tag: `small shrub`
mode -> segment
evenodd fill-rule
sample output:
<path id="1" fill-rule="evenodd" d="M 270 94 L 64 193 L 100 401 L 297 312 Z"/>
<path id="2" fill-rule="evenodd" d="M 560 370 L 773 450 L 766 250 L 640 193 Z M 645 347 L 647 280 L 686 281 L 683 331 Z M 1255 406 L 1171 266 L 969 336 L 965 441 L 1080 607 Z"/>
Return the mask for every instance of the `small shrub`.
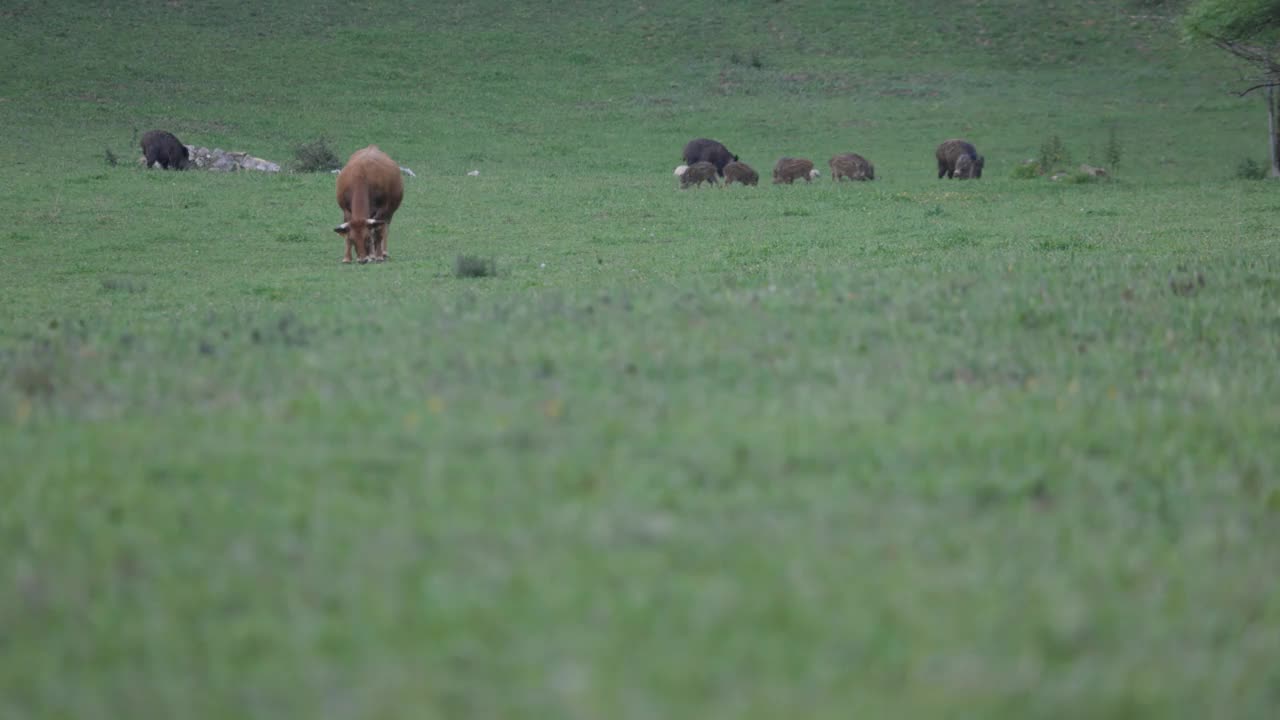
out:
<path id="1" fill-rule="evenodd" d="M 1113 173 L 1117 170 L 1123 155 L 1123 148 L 1116 128 L 1113 124 L 1109 129 L 1107 141 L 1103 148 L 1102 154 L 1105 166 Z"/>
<path id="2" fill-rule="evenodd" d="M 325 138 L 321 137 L 314 141 L 296 146 L 294 150 L 295 159 L 293 165 L 293 171 L 306 173 L 313 172 L 328 172 L 342 167 L 342 163 Z"/>
<path id="3" fill-rule="evenodd" d="M 1018 165 L 1013 168 L 1011 175 L 1014 179 L 1034 179 L 1043 175 L 1043 171 L 1040 165 L 1037 161 L 1032 160 Z"/>
<path id="4" fill-rule="evenodd" d="M 1250 158 L 1245 158 L 1237 165 L 1235 174 L 1238 179 L 1253 180 L 1258 180 L 1265 179 L 1267 175 L 1267 168 L 1263 165 Z"/>
<path id="5" fill-rule="evenodd" d="M 104 159 L 107 165 L 114 167 L 118 165 L 118 158 L 112 151 L 110 148 L 106 148 L 104 154 Z"/>
<path id="6" fill-rule="evenodd" d="M 1068 168 L 1071 164 L 1070 154 L 1060 137 L 1055 134 L 1049 137 L 1042 143 L 1037 161 L 1042 172 L 1049 173 Z"/>
<path id="7" fill-rule="evenodd" d="M 463 255 L 458 255 L 455 262 L 454 275 L 459 278 L 488 277 L 497 275 L 496 261 L 492 259 L 486 259 L 475 256 Z"/>

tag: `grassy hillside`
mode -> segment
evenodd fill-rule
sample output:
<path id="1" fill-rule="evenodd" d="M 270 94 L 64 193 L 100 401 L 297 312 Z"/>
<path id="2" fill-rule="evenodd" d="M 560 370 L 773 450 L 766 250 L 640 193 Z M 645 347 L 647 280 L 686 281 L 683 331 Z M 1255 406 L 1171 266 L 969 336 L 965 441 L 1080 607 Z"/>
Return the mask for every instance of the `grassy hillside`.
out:
<path id="1" fill-rule="evenodd" d="M 139 3 L 11 3 L 0 9 L 0 166 L 6 167 L 0 319 L 0 717 L 627 718 L 1264 718 L 1280 703 L 1280 450 L 1280 266 L 1274 185 L 1235 178 L 1238 162 L 1265 155 L 1264 107 L 1229 95 L 1239 70 L 1212 50 L 1180 44 L 1170 21 L 1177 2 L 869 2 L 457 3 L 408 10 L 403 3 Z M 137 134 L 161 126 L 191 142 L 288 162 L 295 144 L 327 136 L 342 155 L 374 142 L 413 170 L 382 266 L 341 267 L 333 176 L 147 172 L 134 166 Z M 767 178 L 761 187 L 678 192 L 671 170 L 693 136 L 720 138 Z M 1122 150 L 1113 181 L 1075 184 L 1011 177 L 1054 134 L 1078 162 L 1102 163 L 1109 136 Z M 980 182 L 937 181 L 932 148 L 957 135 L 973 140 L 988 160 Z M 813 185 L 769 186 L 768 170 L 781 154 L 812 157 L 825 176 Z M 850 150 L 870 157 L 881 180 L 837 185 L 825 177 L 827 157 Z M 460 253 L 495 260 L 497 277 L 455 278 Z"/>

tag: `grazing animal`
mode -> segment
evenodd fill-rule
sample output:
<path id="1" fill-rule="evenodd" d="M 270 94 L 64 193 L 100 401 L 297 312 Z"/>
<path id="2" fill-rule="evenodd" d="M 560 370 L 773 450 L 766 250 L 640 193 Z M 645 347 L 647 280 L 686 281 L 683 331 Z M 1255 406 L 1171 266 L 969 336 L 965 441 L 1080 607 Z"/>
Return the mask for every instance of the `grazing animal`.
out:
<path id="1" fill-rule="evenodd" d="M 688 142 L 683 150 L 682 156 L 684 163 L 691 165 L 698 162 L 709 162 L 715 165 L 717 174 L 722 176 L 724 167 L 729 163 L 738 160 L 738 156 L 731 153 L 722 143 L 711 139 L 699 138 Z"/>
<path id="2" fill-rule="evenodd" d="M 711 162 L 696 162 L 691 165 L 678 167 L 674 173 L 680 178 L 680 186 L 683 190 L 691 185 L 697 186 L 704 182 L 714 186 L 717 181 L 716 167 Z"/>
<path id="3" fill-rule="evenodd" d="M 863 156 L 853 153 L 848 153 L 833 156 L 829 162 L 833 181 L 839 181 L 844 178 L 857 181 L 870 181 L 875 179 L 874 172 L 874 166 Z"/>
<path id="4" fill-rule="evenodd" d="M 401 203 L 403 195 L 403 182 L 398 164 L 373 144 L 354 153 L 339 174 L 337 180 L 337 202 L 343 212 L 344 222 L 333 229 L 346 239 L 346 250 L 342 262 L 351 263 L 353 247 L 358 261 L 362 265 L 372 260 L 378 262 L 388 259 L 387 242 L 391 220 Z"/>
<path id="5" fill-rule="evenodd" d="M 938 166 L 938 178 L 973 179 L 981 179 L 984 163 L 984 157 L 978 154 L 975 147 L 967 141 L 956 139 L 951 139 L 940 144 L 935 152 Z"/>
<path id="6" fill-rule="evenodd" d="M 736 182 L 744 185 L 753 186 L 758 185 L 759 177 L 757 172 L 747 164 L 735 160 L 725 165 L 722 172 L 725 179 L 724 185 L 728 186 Z"/>
<path id="7" fill-rule="evenodd" d="M 815 169 L 811 160 L 783 157 L 778 160 L 773 170 L 773 183 L 778 184 L 782 183 L 791 184 L 797 179 L 804 178 L 807 183 L 820 176 L 819 171 Z"/>
<path id="8" fill-rule="evenodd" d="M 190 158 L 188 148 L 176 136 L 169 132 L 160 130 L 154 130 L 146 133 L 141 138 L 140 145 L 144 155 L 145 167 L 152 168 L 157 161 L 163 169 L 185 170 L 189 165 Z"/>

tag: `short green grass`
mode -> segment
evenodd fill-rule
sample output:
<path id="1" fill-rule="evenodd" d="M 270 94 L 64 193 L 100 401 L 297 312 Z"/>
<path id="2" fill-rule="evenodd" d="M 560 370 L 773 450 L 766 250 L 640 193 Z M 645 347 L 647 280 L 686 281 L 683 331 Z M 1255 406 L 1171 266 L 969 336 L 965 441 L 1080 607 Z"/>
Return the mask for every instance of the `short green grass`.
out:
<path id="1" fill-rule="evenodd" d="M 1237 70 L 1211 50 L 1180 45 L 1168 19 L 1177 2 L 579 3 L 563 6 L 483 1 L 408 9 L 401 3 L 278 2 L 18 3 L 0 9 L 0 166 L 5 167 L 0 292 L 0 716 L 18 718 L 1269 718 L 1280 703 L 1280 197 L 1271 183 L 1234 179 L 1241 159 L 1265 154 L 1263 106 L 1228 95 Z M 161 126 L 198 145 L 247 151 L 287 165 L 295 146 L 327 136 L 342 155 L 375 142 L 413 171 L 381 266 L 342 266 L 331 174 L 150 173 L 134 166 L 136 134 Z M 766 178 L 761 187 L 678 191 L 671 173 L 688 138 L 721 138 Z M 1078 185 L 1012 178 L 1013 169 L 1057 134 L 1077 161 L 1100 164 L 1113 127 L 1125 154 L 1115 180 Z M 973 140 L 988 159 L 981 182 L 936 181 L 932 148 L 955 135 Z M 782 154 L 812 157 L 825 176 L 813 185 L 768 186 L 769 167 Z M 876 183 L 830 183 L 826 158 L 857 151 L 876 163 Z M 492 262 L 497 274 L 456 272 L 460 256 Z"/>

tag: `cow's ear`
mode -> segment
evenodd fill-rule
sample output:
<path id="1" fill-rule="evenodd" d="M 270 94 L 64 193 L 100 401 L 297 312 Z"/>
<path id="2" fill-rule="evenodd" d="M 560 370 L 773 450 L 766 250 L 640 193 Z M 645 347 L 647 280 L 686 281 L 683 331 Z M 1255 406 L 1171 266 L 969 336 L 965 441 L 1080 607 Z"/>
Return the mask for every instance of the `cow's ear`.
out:
<path id="1" fill-rule="evenodd" d="M 344 223 L 334 228 L 334 232 L 340 234 L 346 234 L 349 228 L 349 222 L 344 222 Z"/>
<path id="2" fill-rule="evenodd" d="M 375 218 L 369 218 L 367 221 L 367 226 L 372 227 L 383 224 L 383 221 Z"/>

